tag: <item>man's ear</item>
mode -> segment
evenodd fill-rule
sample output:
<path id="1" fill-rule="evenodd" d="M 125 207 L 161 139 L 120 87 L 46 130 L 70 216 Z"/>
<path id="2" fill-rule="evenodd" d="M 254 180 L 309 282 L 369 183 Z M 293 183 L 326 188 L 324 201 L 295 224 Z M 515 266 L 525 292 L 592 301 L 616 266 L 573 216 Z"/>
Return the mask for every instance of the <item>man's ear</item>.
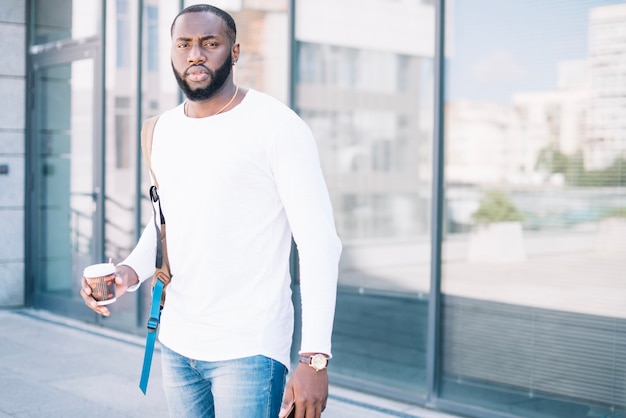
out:
<path id="1" fill-rule="evenodd" d="M 233 46 L 231 54 L 233 64 L 234 66 L 237 62 L 239 57 L 240 49 L 240 44 L 238 43 Z"/>

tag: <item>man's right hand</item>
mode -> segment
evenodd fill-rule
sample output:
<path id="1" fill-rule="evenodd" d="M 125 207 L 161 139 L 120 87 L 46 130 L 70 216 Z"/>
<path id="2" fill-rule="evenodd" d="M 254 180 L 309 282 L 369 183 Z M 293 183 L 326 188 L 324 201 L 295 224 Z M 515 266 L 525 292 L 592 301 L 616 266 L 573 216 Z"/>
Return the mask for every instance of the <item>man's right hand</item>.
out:
<path id="1" fill-rule="evenodd" d="M 124 265 L 118 265 L 116 268 L 116 275 L 115 279 L 116 287 L 116 296 L 118 298 L 124 294 L 130 286 L 136 285 L 139 281 L 137 274 L 131 267 Z M 91 289 L 83 276 L 81 279 L 81 287 L 80 294 L 87 306 L 95 312 L 106 317 L 110 316 L 110 311 L 106 306 L 97 304 L 96 300 L 92 296 Z"/>

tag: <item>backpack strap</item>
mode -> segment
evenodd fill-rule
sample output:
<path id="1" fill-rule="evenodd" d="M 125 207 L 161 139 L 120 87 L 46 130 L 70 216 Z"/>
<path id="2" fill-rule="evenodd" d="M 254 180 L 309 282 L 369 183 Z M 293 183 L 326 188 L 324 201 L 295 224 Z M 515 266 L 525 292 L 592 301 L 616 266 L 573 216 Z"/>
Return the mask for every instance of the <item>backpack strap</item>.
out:
<path id="1" fill-rule="evenodd" d="M 154 130 L 159 114 L 144 121 L 141 132 L 141 143 L 143 156 L 152 178 L 153 184 L 150 189 L 150 195 L 154 216 L 154 222 L 157 236 L 155 272 L 152 282 L 152 298 L 149 318 L 147 324 L 147 333 L 142 374 L 140 380 L 140 389 L 146 394 L 151 365 L 161 313 L 165 302 L 165 289 L 171 280 L 171 275 L 167 253 L 165 222 L 158 193 L 158 183 L 154 172 L 151 166 L 151 156 Z M 159 219 L 157 219 L 155 204 L 159 205 Z"/>
<path id="2" fill-rule="evenodd" d="M 156 115 L 144 121 L 142 126 L 141 135 L 141 143 L 144 160 L 152 178 L 153 186 L 150 187 L 149 196 L 153 204 L 155 227 L 158 236 L 160 236 L 160 240 L 157 239 L 156 272 L 153 278 L 152 285 L 154 286 L 157 279 L 164 282 L 164 288 L 168 284 L 171 279 L 171 275 L 169 267 L 169 261 L 167 255 L 165 225 L 165 219 L 161 207 L 158 192 L 159 185 L 155 174 L 151 165 L 151 158 L 154 130 L 160 115 Z M 157 219 L 155 206 L 158 202 L 159 209 L 159 219 Z M 161 306 L 163 305 L 165 299 L 165 295 L 163 295 Z M 160 229 L 158 223 L 160 219 Z"/>
<path id="3" fill-rule="evenodd" d="M 153 171 L 151 165 L 151 155 L 154 129 L 160 115 L 156 115 L 144 121 L 142 126 L 141 135 L 141 144 L 143 156 L 147 167 L 150 173 L 154 184 L 157 189 L 159 188 L 155 173 Z"/>

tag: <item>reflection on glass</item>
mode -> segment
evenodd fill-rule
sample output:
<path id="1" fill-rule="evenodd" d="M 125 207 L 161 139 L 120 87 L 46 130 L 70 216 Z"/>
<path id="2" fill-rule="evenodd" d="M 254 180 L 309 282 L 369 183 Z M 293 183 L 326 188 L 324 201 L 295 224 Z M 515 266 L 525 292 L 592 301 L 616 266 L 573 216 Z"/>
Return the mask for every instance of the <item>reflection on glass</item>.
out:
<path id="1" fill-rule="evenodd" d="M 432 125 L 432 48 L 435 32 L 418 35 L 406 30 L 396 34 L 396 25 L 408 18 L 412 22 L 405 27 L 434 28 L 433 5 L 414 2 L 390 3 L 382 9 L 373 1 L 359 2 L 359 14 L 354 14 L 344 2 L 314 1 L 297 1 L 296 31 L 298 44 L 296 99 L 297 110 L 312 128 L 317 140 L 323 169 L 332 199 L 338 231 L 344 245 L 340 269 L 336 317 L 333 338 L 333 371 L 362 388 L 364 384 L 417 396 L 425 390 L 425 338 L 429 289 L 430 223 L 429 219 Z M 377 32 L 372 36 L 372 22 Z"/>
<path id="2" fill-rule="evenodd" d="M 105 82 L 106 90 L 105 169 L 105 256 L 117 262 L 122 261 L 134 247 L 141 232 L 153 213 L 148 198 L 149 178 L 140 153 L 137 121 L 139 100 L 143 119 L 176 106 L 178 102 L 175 79 L 171 77 L 169 32 L 170 18 L 174 17 L 178 11 L 179 2 L 152 0 L 116 0 L 107 2 L 107 38 Z M 110 308 L 116 311 L 107 321 L 109 327 L 133 331 L 145 328 L 150 298 L 150 286 L 143 286 L 137 294 L 121 298 Z M 138 62 L 139 38 L 137 32 L 137 11 L 141 3 L 143 7 L 143 62 Z M 139 78 L 143 81 L 141 97 L 137 95 Z M 141 179 L 141 186 L 137 187 L 138 179 Z"/>
<path id="3" fill-rule="evenodd" d="M 89 59 L 45 68 L 36 73 L 37 130 L 35 136 L 37 155 L 37 165 L 41 176 L 38 180 L 37 242 L 39 242 L 36 261 L 39 265 L 36 269 L 41 275 L 38 279 L 39 291 L 78 298 L 79 281 L 84 266 L 90 264 L 93 256 L 93 213 L 95 208 L 93 180 L 93 61 Z"/>
<path id="4" fill-rule="evenodd" d="M 30 0 L 33 20 L 33 30 L 32 43 L 36 45 L 65 40 L 88 38 L 100 34 L 101 30 L 101 5 L 103 0 Z"/>
<path id="5" fill-rule="evenodd" d="M 131 71 L 137 68 L 136 56 L 138 47 L 134 36 L 130 36 L 134 28 L 131 19 L 131 11 L 136 10 L 138 0 L 117 0 L 107 3 L 108 15 L 116 17 L 108 20 L 107 33 L 110 37 L 109 42 L 116 47 L 107 49 L 106 70 L 106 113 L 112 116 L 106 119 L 105 156 L 105 258 L 112 258 L 114 262 L 120 262 L 128 255 L 136 240 L 135 222 L 136 210 L 135 206 L 136 192 L 134 186 L 136 182 L 136 174 L 137 140 L 135 136 L 136 100 L 136 79 Z M 126 299 L 123 297 L 116 302 L 117 306 Z"/>
<path id="6" fill-rule="evenodd" d="M 454 9 L 453 48 L 448 66 L 446 116 L 446 179 L 447 235 L 444 245 L 443 310 L 442 397 L 527 417 L 624 416 L 626 401 L 624 378 L 626 371 L 626 138 L 626 37 L 626 4 L 622 1 L 579 0 L 568 2 L 508 2 L 456 0 Z"/>

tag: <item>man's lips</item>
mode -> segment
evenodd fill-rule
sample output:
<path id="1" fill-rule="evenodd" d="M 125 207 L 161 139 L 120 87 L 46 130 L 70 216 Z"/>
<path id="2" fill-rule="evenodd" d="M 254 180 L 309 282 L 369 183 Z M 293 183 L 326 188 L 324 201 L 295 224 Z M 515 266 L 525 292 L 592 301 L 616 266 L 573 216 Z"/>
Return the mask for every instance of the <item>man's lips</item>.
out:
<path id="1" fill-rule="evenodd" d="M 197 66 L 189 68 L 186 72 L 186 78 L 191 81 L 203 81 L 209 78 L 211 76 L 210 75 L 207 69 L 202 67 Z"/>

